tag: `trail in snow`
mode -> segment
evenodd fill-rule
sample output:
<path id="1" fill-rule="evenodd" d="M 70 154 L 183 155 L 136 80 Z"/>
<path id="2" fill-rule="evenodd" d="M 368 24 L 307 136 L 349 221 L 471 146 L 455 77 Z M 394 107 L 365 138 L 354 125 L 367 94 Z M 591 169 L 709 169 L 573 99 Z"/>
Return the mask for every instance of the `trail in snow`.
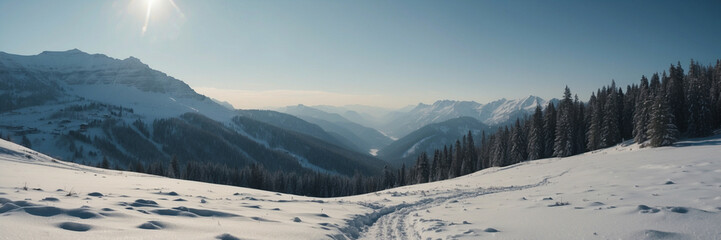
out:
<path id="1" fill-rule="evenodd" d="M 369 226 L 367 226 L 359 233 L 346 229 L 347 236 L 344 237 L 363 239 L 422 239 L 421 235 L 416 226 L 418 219 L 411 219 L 412 216 L 431 208 L 450 202 L 454 203 L 462 201 L 464 199 L 474 198 L 485 195 L 529 189 L 548 184 L 550 179 L 562 176 L 570 170 L 566 170 L 558 175 L 547 177 L 537 183 L 520 186 L 510 186 L 504 187 L 482 188 L 463 190 L 449 195 L 425 198 L 413 204 L 403 204 L 378 210 L 371 214 L 365 215 L 360 217 L 366 218 L 375 214 L 377 220 Z M 423 229 L 426 230 L 434 230 L 432 229 Z"/>

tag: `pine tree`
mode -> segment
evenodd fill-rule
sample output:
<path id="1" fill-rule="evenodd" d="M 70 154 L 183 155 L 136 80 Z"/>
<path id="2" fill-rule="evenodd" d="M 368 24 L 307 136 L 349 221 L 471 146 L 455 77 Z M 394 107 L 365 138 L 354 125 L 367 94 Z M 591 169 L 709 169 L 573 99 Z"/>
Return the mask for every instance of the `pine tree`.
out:
<path id="1" fill-rule="evenodd" d="M 623 104 L 621 130 L 621 137 L 625 140 L 634 138 L 633 131 L 634 127 L 633 122 L 634 124 L 634 114 L 636 103 L 637 87 L 634 85 L 628 85 L 627 88 L 626 94 L 623 99 Z"/>
<path id="2" fill-rule="evenodd" d="M 488 167 L 491 164 L 487 163 L 489 162 L 489 150 L 490 148 L 489 143 L 487 139 L 485 131 L 482 132 L 481 141 L 481 145 L 479 149 L 478 156 L 478 158 L 476 170 L 481 170 Z"/>
<path id="3" fill-rule="evenodd" d="M 105 157 L 104 156 L 100 165 L 101 168 L 106 169 L 110 169 L 110 165 L 108 159 Z"/>
<path id="4" fill-rule="evenodd" d="M 587 144 L 587 149 L 592 151 L 598 149 L 600 145 L 600 130 L 602 115 L 602 108 L 597 100 L 595 93 L 592 93 L 588 103 L 589 108 L 588 111 L 589 116 L 588 119 Z"/>
<path id="5" fill-rule="evenodd" d="M 528 144 L 528 159 L 533 160 L 540 159 L 543 155 L 543 149 L 544 151 L 543 142 L 544 135 L 543 122 L 543 117 L 541 107 L 537 106 L 534 113 L 532 117 L 529 131 Z"/>
<path id="6" fill-rule="evenodd" d="M 543 143 L 544 148 L 544 152 L 543 157 L 545 158 L 554 156 L 555 143 L 557 122 L 557 113 L 554 104 L 549 102 L 544 115 L 544 145 Z"/>
<path id="7" fill-rule="evenodd" d="M 476 162 L 477 158 L 477 154 L 475 144 L 473 138 L 472 133 L 469 129 L 466 139 L 466 143 L 464 147 L 464 156 L 461 168 L 461 175 L 466 175 L 471 173 L 475 171 Z"/>
<path id="8" fill-rule="evenodd" d="M 692 59 L 686 81 L 687 85 L 687 90 L 686 99 L 688 106 L 688 111 L 687 134 L 691 137 L 701 137 L 710 135 L 711 131 L 710 126 L 709 90 L 709 88 L 703 79 L 700 66 L 696 65 Z"/>
<path id="9" fill-rule="evenodd" d="M 444 146 L 443 154 L 440 162 L 439 171 L 439 180 L 444 180 L 449 178 L 448 175 L 450 167 L 450 162 L 451 156 L 450 158 L 449 150 L 447 146 Z M 453 150 L 452 145 L 450 151 L 451 153 Z"/>
<path id="10" fill-rule="evenodd" d="M 394 176 L 391 170 L 388 166 L 389 165 L 385 165 L 384 167 L 383 184 L 385 188 L 390 188 L 394 186 L 395 180 Z"/>
<path id="11" fill-rule="evenodd" d="M 650 119 L 648 129 L 648 134 L 650 141 L 650 145 L 653 147 L 665 146 L 670 145 L 677 140 L 678 132 L 674 123 L 673 122 L 673 115 L 671 114 L 669 106 L 665 96 L 662 93 L 655 97 L 651 110 Z"/>
<path id="12" fill-rule="evenodd" d="M 408 184 L 406 167 L 405 163 L 403 163 L 400 170 L 399 171 L 399 186 L 404 186 Z"/>
<path id="13" fill-rule="evenodd" d="M 171 168 L 169 172 L 172 172 L 172 177 L 176 178 L 180 178 L 181 174 L 180 173 L 180 168 L 179 163 L 176 156 L 174 155 L 172 158 L 170 165 Z"/>
<path id="14" fill-rule="evenodd" d="M 634 141 L 639 144 L 644 142 L 648 139 L 647 132 L 647 128 L 648 118 L 650 110 L 652 103 L 650 94 L 649 85 L 648 81 L 645 76 L 642 76 L 641 81 L 639 88 L 639 93 L 636 100 L 636 106 L 634 114 L 634 119 L 633 123 L 634 127 L 633 131 L 634 137 Z"/>
<path id="15" fill-rule="evenodd" d="M 510 160 L 510 164 L 518 163 L 526 160 L 527 156 L 526 150 L 527 144 L 525 135 L 524 130 L 520 124 L 520 120 L 517 118 L 511 135 L 511 139 Z"/>
<path id="16" fill-rule="evenodd" d="M 574 123 L 574 149 L 573 154 L 577 154 L 582 153 L 586 151 L 587 142 L 586 135 L 586 126 L 585 115 L 586 109 L 584 104 L 580 101 L 576 95 L 574 106 L 575 104 Z"/>
<path id="17" fill-rule="evenodd" d="M 428 160 L 427 154 L 424 152 L 418 157 L 416 174 L 417 174 L 416 178 L 416 182 L 419 183 L 424 183 L 428 182 L 429 171 Z"/>
<path id="18" fill-rule="evenodd" d="M 434 153 L 433 160 L 430 168 L 429 179 L 430 182 L 436 181 L 438 180 L 439 172 L 440 152 L 439 150 L 435 150 Z"/>
<path id="19" fill-rule="evenodd" d="M 572 113 L 573 103 L 571 99 L 571 94 L 570 89 L 566 86 L 564 92 L 564 96 L 559 105 L 559 109 L 557 119 L 557 125 L 555 130 L 556 134 L 554 145 L 554 150 L 553 154 L 558 157 L 566 157 L 572 155 L 573 145 L 572 137 L 573 135 L 573 127 L 572 122 L 573 117 Z"/>
<path id="20" fill-rule="evenodd" d="M 681 132 L 685 131 L 687 122 L 686 117 L 687 113 L 686 98 L 685 99 L 686 89 L 685 91 L 686 84 L 684 82 L 684 71 L 679 61 L 676 66 L 671 65 L 669 69 L 669 74 L 667 78 L 665 72 L 663 77 L 668 79 L 667 89 L 665 89 L 667 93 L 667 100 L 670 106 L 672 112 L 675 117 L 674 122 L 675 124 Z"/>
<path id="21" fill-rule="evenodd" d="M 721 60 L 717 60 L 715 67 L 713 69 L 711 76 L 710 102 L 711 106 L 711 120 L 712 118 L 711 127 L 713 129 L 718 129 L 721 125 Z"/>
<path id="22" fill-rule="evenodd" d="M 459 140 L 456 140 L 454 148 L 455 148 L 455 150 L 452 154 L 451 164 L 451 168 L 449 174 L 449 178 L 454 178 L 460 176 L 461 170 L 461 164 L 463 160 L 463 146 Z"/>
<path id="23" fill-rule="evenodd" d="M 603 116 L 603 123 L 601 131 L 601 136 L 600 147 L 607 147 L 615 145 L 620 139 L 619 120 L 618 112 L 619 112 L 618 98 L 618 94 L 615 87 L 615 82 L 613 82 L 611 88 L 608 89 L 609 93 L 604 106 L 605 113 Z"/>

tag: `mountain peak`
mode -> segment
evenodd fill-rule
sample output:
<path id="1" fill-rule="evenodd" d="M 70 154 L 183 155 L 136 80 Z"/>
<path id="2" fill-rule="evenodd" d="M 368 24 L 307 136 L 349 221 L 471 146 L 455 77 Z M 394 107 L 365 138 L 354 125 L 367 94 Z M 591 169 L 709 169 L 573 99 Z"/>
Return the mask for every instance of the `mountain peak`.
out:
<path id="1" fill-rule="evenodd" d="M 76 48 L 74 48 L 69 50 L 63 51 L 44 51 L 39 55 L 62 55 L 79 54 L 88 54 Z"/>
<path id="2" fill-rule="evenodd" d="M 129 57 L 123 60 L 122 61 L 131 65 L 135 66 L 144 67 L 148 67 L 148 65 L 144 64 L 141 60 L 132 56 Z"/>

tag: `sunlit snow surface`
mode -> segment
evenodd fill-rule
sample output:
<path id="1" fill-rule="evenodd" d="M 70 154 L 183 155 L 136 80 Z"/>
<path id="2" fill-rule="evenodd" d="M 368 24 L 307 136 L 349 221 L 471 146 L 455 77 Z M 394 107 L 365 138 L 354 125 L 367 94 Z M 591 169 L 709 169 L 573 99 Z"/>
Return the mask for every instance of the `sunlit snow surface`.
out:
<path id="1" fill-rule="evenodd" d="M 573 157 L 538 160 L 501 168 L 487 169 L 468 176 L 446 181 L 404 187 L 352 197 L 322 199 L 166 178 L 134 173 L 99 169 L 58 161 L 0 139 L 0 239 L 97 239 L 112 238 L 135 239 L 209 239 L 227 237 L 246 239 L 313 239 L 336 238 L 395 239 L 715 239 L 721 239 L 721 175 L 721 135 L 711 138 L 681 142 L 672 147 L 640 150 L 637 145 L 621 146 Z"/>

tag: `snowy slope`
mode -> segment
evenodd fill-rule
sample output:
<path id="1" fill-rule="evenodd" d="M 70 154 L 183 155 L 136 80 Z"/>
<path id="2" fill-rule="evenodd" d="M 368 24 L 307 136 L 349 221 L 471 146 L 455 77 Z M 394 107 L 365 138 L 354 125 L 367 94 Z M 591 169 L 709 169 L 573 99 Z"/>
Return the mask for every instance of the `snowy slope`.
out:
<path id="1" fill-rule="evenodd" d="M 0 142 L 0 239 L 98 239 L 111 238 L 154 239 L 161 238 L 206 239 L 232 236 L 245 239 L 318 239 L 329 238 L 400 239 L 721 239 L 721 159 L 721 135 L 710 138 L 685 141 L 670 147 L 640 150 L 637 145 L 620 146 L 568 158 L 544 159 L 501 168 L 492 168 L 452 180 L 403 187 L 352 197 L 317 199 L 255 190 L 158 177 L 134 173 L 104 170 L 57 161 L 5 141 Z"/>

